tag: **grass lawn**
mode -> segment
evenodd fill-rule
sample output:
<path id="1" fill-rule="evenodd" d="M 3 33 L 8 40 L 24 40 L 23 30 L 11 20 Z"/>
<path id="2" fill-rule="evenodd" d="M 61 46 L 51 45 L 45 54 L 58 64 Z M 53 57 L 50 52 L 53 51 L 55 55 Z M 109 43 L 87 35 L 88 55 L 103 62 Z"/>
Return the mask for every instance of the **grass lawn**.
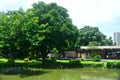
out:
<path id="1" fill-rule="evenodd" d="M 60 59 L 56 60 L 56 62 L 67 63 L 70 61 L 68 60 L 58 60 Z"/>
<path id="2" fill-rule="evenodd" d="M 5 58 L 0 58 L 0 62 L 6 62 L 9 61 Z"/>
<path id="3" fill-rule="evenodd" d="M 120 60 L 107 60 L 107 62 L 120 62 Z"/>
<path id="4" fill-rule="evenodd" d="M 16 59 L 18 60 L 15 60 L 16 63 L 24 63 L 24 60 Z M 7 62 L 9 60 L 5 58 L 1 58 L 0 61 L 1 62 Z M 32 60 L 30 61 L 28 62 L 39 62 L 41 61 Z"/>

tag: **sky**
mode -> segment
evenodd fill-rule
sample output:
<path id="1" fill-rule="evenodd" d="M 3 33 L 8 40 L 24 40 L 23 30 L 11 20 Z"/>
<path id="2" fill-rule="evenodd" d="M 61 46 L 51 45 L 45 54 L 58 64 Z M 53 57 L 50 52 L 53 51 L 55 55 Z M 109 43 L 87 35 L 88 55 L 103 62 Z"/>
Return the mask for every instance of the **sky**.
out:
<path id="1" fill-rule="evenodd" d="M 120 0 L 0 0 L 0 11 L 14 10 L 18 10 L 20 6 L 21 7 L 25 10 L 29 9 L 27 8 L 32 8 L 32 4 L 35 3 L 39 2 L 37 1 L 42 1 L 46 3 L 52 3 L 52 2 L 56 3 L 61 6 L 67 9 L 69 15 L 72 20 L 73 24 L 77 26 L 79 29 L 85 27 L 83 26 L 87 25 L 95 27 L 98 27 L 100 31 L 108 37 L 112 37 L 113 39 L 113 33 L 116 32 L 120 32 Z"/>

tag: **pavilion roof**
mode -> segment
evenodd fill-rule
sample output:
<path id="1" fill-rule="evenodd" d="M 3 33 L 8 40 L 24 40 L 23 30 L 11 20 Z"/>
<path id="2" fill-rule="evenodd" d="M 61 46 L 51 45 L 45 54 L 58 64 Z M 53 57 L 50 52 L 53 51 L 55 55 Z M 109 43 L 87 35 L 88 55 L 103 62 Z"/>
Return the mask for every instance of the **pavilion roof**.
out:
<path id="1" fill-rule="evenodd" d="M 120 46 L 81 46 L 81 49 L 120 49 Z"/>

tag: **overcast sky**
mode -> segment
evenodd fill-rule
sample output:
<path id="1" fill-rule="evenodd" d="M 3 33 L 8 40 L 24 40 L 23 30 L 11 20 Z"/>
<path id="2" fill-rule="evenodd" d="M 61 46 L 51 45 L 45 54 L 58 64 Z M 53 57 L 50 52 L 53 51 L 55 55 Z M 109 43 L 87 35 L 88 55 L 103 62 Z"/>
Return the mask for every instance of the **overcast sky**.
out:
<path id="1" fill-rule="evenodd" d="M 93 27 L 98 27 L 102 33 L 103 33 L 109 37 L 113 37 L 113 33 L 116 32 L 120 32 L 120 0 L 0 0 L 0 11 L 14 10 L 18 10 L 20 6 L 21 7 L 25 10 L 32 7 L 31 5 L 36 2 L 40 1 L 44 1 L 45 3 L 49 3 L 54 2 L 61 6 L 65 7 L 68 11 L 68 15 L 69 14 L 71 19 L 72 19 L 74 25 L 76 25 L 79 29 L 85 26 L 86 25 L 95 26 Z"/>

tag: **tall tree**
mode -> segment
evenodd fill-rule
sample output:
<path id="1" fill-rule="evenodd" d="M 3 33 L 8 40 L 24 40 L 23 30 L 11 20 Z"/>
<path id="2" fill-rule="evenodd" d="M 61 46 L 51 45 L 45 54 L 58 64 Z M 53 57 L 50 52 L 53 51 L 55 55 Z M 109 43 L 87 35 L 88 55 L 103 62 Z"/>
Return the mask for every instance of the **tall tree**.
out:
<path id="1" fill-rule="evenodd" d="M 85 46 L 94 44 L 94 45 L 98 46 L 107 45 L 112 45 L 112 39 L 111 38 L 107 39 L 105 35 L 101 32 L 99 31 L 98 27 L 84 26 L 84 28 L 82 28 L 79 30 L 80 36 L 80 42 L 79 42 L 81 46 Z"/>
<path id="2" fill-rule="evenodd" d="M 5 36 L 3 37 L 2 37 L 1 41 L 5 43 L 2 44 L 1 52 L 2 50 L 2 53 L 8 55 L 5 57 L 14 58 L 16 53 L 17 53 L 19 47 L 17 42 L 19 38 L 18 32 L 19 33 L 20 33 L 21 27 L 21 23 L 23 16 L 22 18 L 22 13 L 24 12 L 19 13 L 21 12 L 15 11 L 9 11 L 3 15 L 1 19 L 2 19 L 2 23 L 0 25 L 2 26 L 1 29 L 1 33 L 0 34 Z"/>
<path id="3" fill-rule="evenodd" d="M 1 38 L 2 38 L 1 42 L 4 41 L 3 50 L 1 51 L 8 51 L 9 48 L 9 53 L 13 55 L 14 57 L 13 53 L 16 54 L 16 52 L 18 57 L 24 57 L 28 55 L 31 51 L 33 52 L 40 53 L 42 54 L 43 62 L 44 63 L 46 57 L 49 52 L 55 48 L 60 52 L 61 52 L 64 50 L 72 49 L 77 47 L 77 43 L 79 35 L 79 31 L 78 31 L 77 27 L 72 24 L 72 20 L 70 19 L 66 9 L 60 6 L 59 6 L 55 3 L 45 4 L 47 3 L 41 2 L 37 2 L 39 3 L 34 3 L 32 8 L 25 11 L 21 8 L 17 11 L 8 11 L 3 17 L 3 14 L 1 14 L 3 18 L 5 15 L 5 22 L 1 23 L 0 28 L 0 29 L 2 32 L 0 35 L 5 35 L 5 37 L 0 37 Z M 4 52 L 6 53 L 8 52 Z M 7 45 L 7 48 L 6 47 Z M 19 56 L 18 55 L 19 53 Z"/>
<path id="4" fill-rule="evenodd" d="M 41 41 L 40 42 L 38 46 L 36 47 L 39 47 L 40 51 L 42 54 L 43 60 L 44 60 L 48 52 L 54 48 L 59 49 L 57 50 L 62 51 L 66 49 L 74 48 L 76 47 L 76 43 L 78 38 L 78 34 L 79 35 L 77 27 L 73 25 L 71 19 L 70 19 L 66 9 L 54 3 L 48 4 L 43 3 L 45 2 L 40 2 L 33 4 L 33 8 L 31 9 L 33 12 L 34 16 L 38 17 L 38 24 L 40 28 L 40 32 L 39 34 L 45 38 Z"/>

